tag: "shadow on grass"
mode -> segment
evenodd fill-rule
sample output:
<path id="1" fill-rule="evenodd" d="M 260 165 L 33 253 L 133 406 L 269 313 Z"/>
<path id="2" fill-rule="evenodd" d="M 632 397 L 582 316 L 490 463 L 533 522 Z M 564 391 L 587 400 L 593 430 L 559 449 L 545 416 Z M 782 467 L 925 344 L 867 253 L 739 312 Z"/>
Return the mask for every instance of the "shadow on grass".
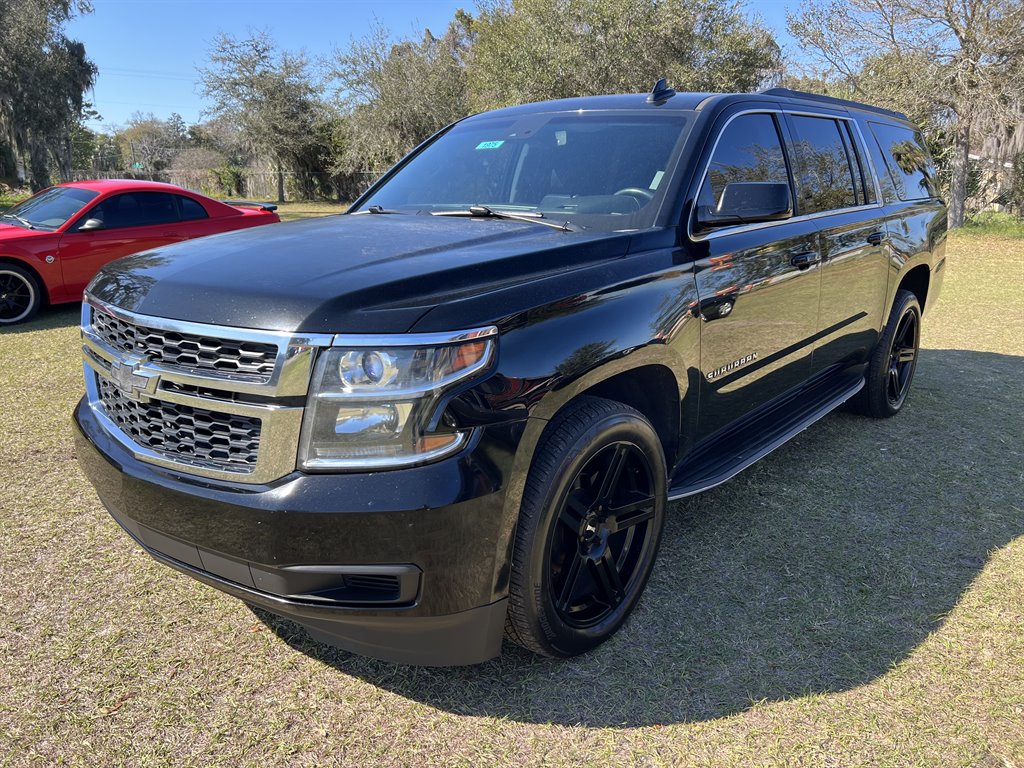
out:
<path id="1" fill-rule="evenodd" d="M 260 617 L 293 647 L 341 671 L 398 694 L 453 713 L 600 727 L 633 726 L 711 719 L 742 711 L 754 702 L 845 690 L 874 680 L 910 654 L 940 623 L 984 566 L 990 552 L 1024 533 L 1018 497 L 1024 426 L 1017 401 L 1024 358 L 959 350 L 924 350 L 910 401 L 897 419 L 874 421 L 840 413 L 829 417 L 728 484 L 672 508 L 656 570 L 636 614 L 616 637 L 588 656 L 560 661 L 535 657 L 507 643 L 502 658 L 475 667 L 443 669 L 402 667 L 359 657 L 313 642 L 297 624 L 265 614 Z"/>
<path id="2" fill-rule="evenodd" d="M 0 339 L 5 335 L 28 333 L 72 326 L 76 326 L 80 323 L 81 315 L 81 302 L 42 307 L 37 315 L 32 320 L 10 326 L 0 326 Z"/>

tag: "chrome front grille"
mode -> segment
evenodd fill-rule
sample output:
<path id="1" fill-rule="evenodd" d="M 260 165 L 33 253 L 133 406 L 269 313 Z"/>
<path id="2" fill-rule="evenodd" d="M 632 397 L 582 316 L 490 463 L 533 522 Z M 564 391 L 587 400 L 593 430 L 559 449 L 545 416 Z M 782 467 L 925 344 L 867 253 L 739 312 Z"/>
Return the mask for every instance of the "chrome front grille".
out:
<path id="1" fill-rule="evenodd" d="M 233 472 L 251 473 L 256 468 L 261 436 L 261 419 L 198 408 L 167 401 L 132 399 L 110 380 L 101 377 L 98 382 L 99 395 L 107 416 L 134 442 L 171 460 L 197 466 Z"/>
<path id="2" fill-rule="evenodd" d="M 275 369 L 279 346 L 273 344 L 217 338 L 155 328 L 133 323 L 107 313 L 99 312 L 94 315 L 92 326 L 97 336 L 112 348 L 125 353 L 141 353 L 151 360 L 170 368 L 199 372 L 207 371 L 268 382 Z"/>
<path id="3" fill-rule="evenodd" d="M 82 312 L 82 340 L 88 405 L 104 429 L 139 460 L 183 473 L 247 483 L 268 483 L 295 470 L 304 401 L 317 351 L 334 341 L 331 335 L 303 335 L 184 322 L 141 315 L 108 305 L 87 295 Z"/>

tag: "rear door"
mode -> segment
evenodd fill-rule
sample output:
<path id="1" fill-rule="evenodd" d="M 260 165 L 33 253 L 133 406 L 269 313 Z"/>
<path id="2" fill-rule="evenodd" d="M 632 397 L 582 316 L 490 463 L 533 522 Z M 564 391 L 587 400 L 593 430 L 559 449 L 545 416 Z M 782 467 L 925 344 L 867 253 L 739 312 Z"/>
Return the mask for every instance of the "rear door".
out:
<path id="1" fill-rule="evenodd" d="M 703 438 L 749 414 L 755 409 L 805 382 L 810 373 L 813 336 L 817 328 L 819 292 L 819 234 L 814 220 L 794 220 L 702 230 L 691 230 L 692 241 L 704 253 L 694 263 L 701 321 L 701 384 L 699 434 Z M 697 205 L 715 205 L 727 183 L 750 181 L 785 183 L 792 185 L 792 176 L 783 138 L 787 128 L 778 110 L 736 112 L 719 120 L 718 134 L 697 190 Z"/>
<path id="2" fill-rule="evenodd" d="M 787 118 L 791 131 L 796 170 L 797 204 L 799 214 L 814 217 L 821 232 L 822 242 L 821 294 L 817 340 L 814 347 L 812 375 L 865 362 L 876 344 L 882 323 L 888 271 L 885 224 L 873 179 L 856 125 L 846 116 L 826 114 L 788 113 Z"/>
<path id="3" fill-rule="evenodd" d="M 161 192 L 127 192 L 106 198 L 91 208 L 77 220 L 74 226 L 60 238 L 59 253 L 65 283 L 71 295 L 79 295 L 100 268 L 111 261 L 134 253 L 174 242 L 179 239 L 179 209 L 173 195 Z M 78 231 L 82 224 L 93 217 L 103 222 L 103 228 L 89 231 Z"/>

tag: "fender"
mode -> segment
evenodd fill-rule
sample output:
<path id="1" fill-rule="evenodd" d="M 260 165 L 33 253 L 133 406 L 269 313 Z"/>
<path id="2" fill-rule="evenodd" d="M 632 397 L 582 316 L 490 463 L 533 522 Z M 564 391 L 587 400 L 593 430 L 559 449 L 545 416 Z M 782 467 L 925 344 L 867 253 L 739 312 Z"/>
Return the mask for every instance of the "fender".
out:
<path id="1" fill-rule="evenodd" d="M 498 371 L 476 391 L 493 410 L 515 413 L 527 419 L 517 445 L 505 493 L 493 584 L 498 595 L 506 590 L 515 527 L 528 473 L 545 428 L 564 406 L 574 398 L 596 388 L 622 374 L 660 371 L 675 385 L 679 407 L 679 434 L 685 439 L 696 425 L 698 388 L 696 382 L 700 335 L 699 321 L 691 311 L 697 304 L 696 286 L 690 265 L 675 266 L 592 293 L 580 294 L 531 309 L 505 328 L 501 335 Z M 672 468 L 677 456 L 666 456 L 667 465 Z"/>
<path id="2" fill-rule="evenodd" d="M 903 279 L 911 270 L 923 265 L 929 269 L 929 281 L 927 295 L 927 307 L 922 306 L 922 311 L 927 311 L 938 298 L 944 274 L 945 250 L 947 231 L 947 217 L 945 208 L 934 201 L 925 200 L 914 203 L 892 206 L 886 213 L 886 226 L 889 239 L 890 266 L 883 324 L 889 315 L 898 289 Z"/>
<path id="3" fill-rule="evenodd" d="M 60 263 L 55 244 L 48 253 L 45 249 L 35 251 L 12 245 L 0 245 L 0 263 L 10 263 L 23 267 L 37 276 L 46 302 L 61 301 L 65 300 L 64 286 Z M 50 255 L 53 261 L 47 262 L 45 255 Z"/>

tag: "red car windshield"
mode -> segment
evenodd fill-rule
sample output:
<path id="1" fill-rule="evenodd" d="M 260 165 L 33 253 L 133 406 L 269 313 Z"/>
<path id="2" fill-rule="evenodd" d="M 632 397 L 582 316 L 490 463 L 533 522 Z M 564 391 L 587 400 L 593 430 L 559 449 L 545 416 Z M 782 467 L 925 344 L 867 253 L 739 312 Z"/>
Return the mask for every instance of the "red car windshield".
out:
<path id="1" fill-rule="evenodd" d="M 51 231 L 59 228 L 99 194 L 95 191 L 71 187 L 53 187 L 39 193 L 6 211 L 0 217 L 4 223 L 9 223 L 28 228 Z"/>

